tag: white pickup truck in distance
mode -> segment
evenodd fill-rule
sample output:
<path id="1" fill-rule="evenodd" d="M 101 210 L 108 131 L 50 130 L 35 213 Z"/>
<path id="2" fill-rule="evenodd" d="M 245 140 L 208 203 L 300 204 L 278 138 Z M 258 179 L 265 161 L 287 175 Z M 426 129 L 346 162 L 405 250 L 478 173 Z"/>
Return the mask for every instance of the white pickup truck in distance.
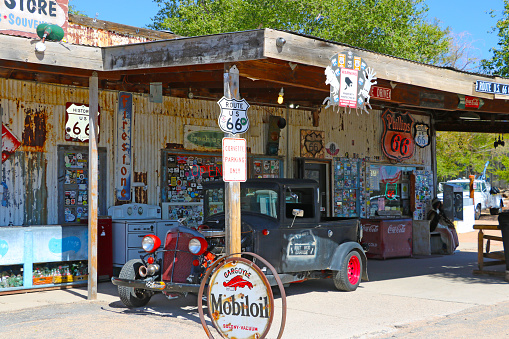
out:
<path id="1" fill-rule="evenodd" d="M 503 205 L 503 199 L 498 188 L 494 187 L 484 180 L 480 179 L 475 179 L 473 184 L 474 192 L 475 218 L 476 220 L 480 218 L 481 211 L 489 208 L 491 216 L 498 214 Z M 438 188 L 439 194 L 436 196 L 443 201 L 443 184 L 454 184 L 462 187 L 463 191 L 463 198 L 470 198 L 470 179 L 456 179 L 445 182 L 440 182 Z"/>

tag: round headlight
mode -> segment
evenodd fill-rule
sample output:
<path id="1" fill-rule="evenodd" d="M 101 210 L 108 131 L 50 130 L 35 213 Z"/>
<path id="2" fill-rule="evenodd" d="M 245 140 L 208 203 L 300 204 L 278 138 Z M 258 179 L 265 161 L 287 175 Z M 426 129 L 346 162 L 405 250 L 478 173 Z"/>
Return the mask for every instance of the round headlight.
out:
<path id="1" fill-rule="evenodd" d="M 153 235 L 148 235 L 143 238 L 142 243 L 142 248 L 147 252 L 153 252 L 159 248 L 161 244 L 160 240 L 157 236 Z"/>
<path id="2" fill-rule="evenodd" d="M 189 242 L 188 248 L 189 247 L 190 252 L 196 255 L 200 255 L 204 253 L 207 249 L 208 244 L 207 243 L 205 239 L 201 238 L 192 238 Z"/>

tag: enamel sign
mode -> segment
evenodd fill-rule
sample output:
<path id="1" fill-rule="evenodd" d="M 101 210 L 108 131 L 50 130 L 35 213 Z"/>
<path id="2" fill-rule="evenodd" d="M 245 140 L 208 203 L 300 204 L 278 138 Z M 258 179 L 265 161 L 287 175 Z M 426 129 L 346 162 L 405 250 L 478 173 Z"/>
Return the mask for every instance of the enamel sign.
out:
<path id="1" fill-rule="evenodd" d="M 133 112 L 132 105 L 132 93 L 124 92 L 119 92 L 118 99 L 117 124 L 116 157 L 116 172 L 115 177 L 116 199 L 119 201 L 131 201 L 131 177 L 132 167 L 131 163 L 132 155 L 131 141 L 132 125 L 132 116 Z"/>
<path id="2" fill-rule="evenodd" d="M 382 115 L 384 126 L 382 138 L 382 149 L 384 154 L 389 158 L 399 162 L 403 160 L 411 158 L 413 156 L 415 148 L 415 142 L 412 133 L 414 126 L 414 121 L 410 114 L 406 113 L 393 112 L 388 109 Z"/>
<path id="3" fill-rule="evenodd" d="M 223 97 L 217 102 L 221 109 L 220 115 L 218 119 L 218 123 L 221 130 L 226 133 L 236 134 L 245 133 L 249 128 L 249 120 L 247 116 L 247 110 L 250 106 L 245 99 L 240 100 L 234 99 L 228 99 Z"/>
<path id="4" fill-rule="evenodd" d="M 422 148 L 426 147 L 430 144 L 429 125 L 428 125 L 424 123 L 416 123 L 415 125 L 414 140 L 416 145 Z"/>
<path id="5" fill-rule="evenodd" d="M 273 317 L 274 307 L 272 290 L 263 272 L 253 263 L 248 260 L 240 258 L 229 258 L 215 271 L 210 279 L 207 300 L 210 317 L 215 328 L 221 333 L 224 338 L 263 338 L 269 330 Z"/>
<path id="6" fill-rule="evenodd" d="M 66 118 L 65 133 L 65 141 L 88 142 L 90 137 L 89 134 L 89 106 L 85 104 L 66 103 L 66 113 L 65 120 Z M 98 137 L 99 135 L 99 131 L 100 119 L 98 119 Z M 100 118 L 100 109 L 98 106 L 98 114 Z"/>

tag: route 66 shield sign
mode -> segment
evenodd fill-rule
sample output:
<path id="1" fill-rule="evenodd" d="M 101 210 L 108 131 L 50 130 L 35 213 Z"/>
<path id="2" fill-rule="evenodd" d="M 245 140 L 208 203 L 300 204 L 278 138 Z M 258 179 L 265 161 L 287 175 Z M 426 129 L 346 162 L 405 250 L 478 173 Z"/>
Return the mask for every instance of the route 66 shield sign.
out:
<path id="1" fill-rule="evenodd" d="M 245 133 L 249 128 L 249 120 L 247 116 L 247 110 L 250 106 L 245 99 L 240 100 L 234 99 L 228 99 L 223 97 L 217 102 L 221 109 L 221 113 L 218 119 L 218 123 L 221 130 L 226 133 L 230 133 L 234 134 Z"/>

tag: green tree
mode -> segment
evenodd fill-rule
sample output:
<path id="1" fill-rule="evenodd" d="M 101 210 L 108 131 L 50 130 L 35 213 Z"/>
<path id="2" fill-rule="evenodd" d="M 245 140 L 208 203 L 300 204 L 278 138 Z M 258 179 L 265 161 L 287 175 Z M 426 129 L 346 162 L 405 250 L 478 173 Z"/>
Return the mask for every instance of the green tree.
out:
<path id="1" fill-rule="evenodd" d="M 461 177 L 468 177 L 468 175 L 474 175 L 479 176 L 482 172 L 487 161 L 490 161 L 487 171 L 487 177 L 491 173 L 497 177 L 497 180 L 504 180 L 509 181 L 509 174 L 506 168 L 509 168 L 509 161 L 505 147 L 494 147 L 494 141 L 497 140 L 497 134 L 479 133 L 439 132 L 437 132 L 437 148 L 436 152 L 437 162 L 437 173 L 438 181 L 440 182 Z"/>
<path id="2" fill-rule="evenodd" d="M 68 13 L 72 15 L 86 16 L 86 14 L 85 13 L 81 11 L 76 9 L 75 5 L 73 5 L 69 4 Z M 73 0 L 69 0 L 71 1 Z"/>
<path id="3" fill-rule="evenodd" d="M 481 60 L 480 67 L 482 71 L 488 74 L 493 74 L 506 77 L 509 77 L 509 0 L 504 0 L 504 8 L 502 16 L 498 21 L 496 25 L 493 29 L 493 32 L 497 32 L 497 36 L 499 37 L 498 47 L 494 47 L 489 50 L 493 53 L 493 58 Z M 491 16 L 495 18 L 495 11 L 491 10 Z"/>
<path id="4" fill-rule="evenodd" d="M 426 63 L 439 64 L 444 58 L 448 50 L 451 39 L 448 28 L 442 29 L 437 21 L 429 22 L 426 15 L 428 8 L 423 0 L 154 0 L 161 8 L 152 21 L 151 28 L 170 30 L 179 35 L 192 36 L 239 31 L 261 28 L 270 28 L 293 31 L 339 42 L 379 52 Z"/>

